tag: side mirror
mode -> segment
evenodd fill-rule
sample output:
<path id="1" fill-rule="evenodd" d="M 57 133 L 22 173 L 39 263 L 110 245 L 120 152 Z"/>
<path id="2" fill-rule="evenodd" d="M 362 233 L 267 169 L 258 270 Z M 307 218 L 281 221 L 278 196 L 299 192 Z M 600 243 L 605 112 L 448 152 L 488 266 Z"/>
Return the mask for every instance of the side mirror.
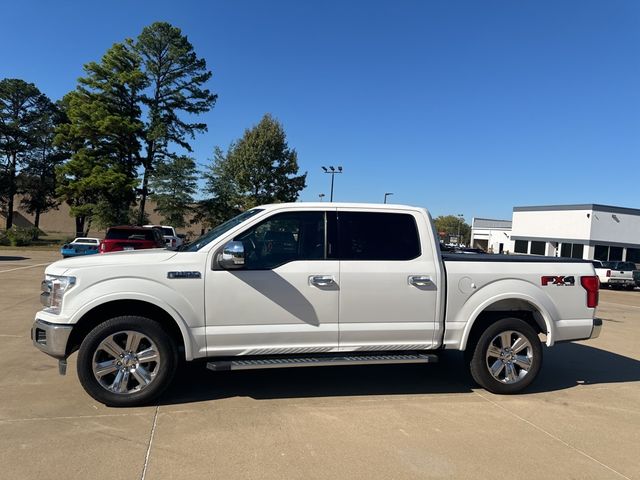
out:
<path id="1" fill-rule="evenodd" d="M 245 264 L 245 256 L 243 243 L 239 241 L 229 241 L 224 247 L 222 253 L 218 255 L 218 263 L 221 268 L 229 270 L 243 268 Z"/>

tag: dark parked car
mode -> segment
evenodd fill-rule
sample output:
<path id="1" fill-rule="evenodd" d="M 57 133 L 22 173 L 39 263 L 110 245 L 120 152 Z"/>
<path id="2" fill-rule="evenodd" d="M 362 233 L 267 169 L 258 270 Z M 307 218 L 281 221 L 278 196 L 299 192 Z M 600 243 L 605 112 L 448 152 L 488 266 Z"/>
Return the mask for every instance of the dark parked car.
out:
<path id="1" fill-rule="evenodd" d="M 161 231 L 156 228 L 152 228 L 133 226 L 116 226 L 108 229 L 104 239 L 100 244 L 100 253 L 105 253 L 119 251 L 158 248 L 165 248 L 165 242 Z"/>

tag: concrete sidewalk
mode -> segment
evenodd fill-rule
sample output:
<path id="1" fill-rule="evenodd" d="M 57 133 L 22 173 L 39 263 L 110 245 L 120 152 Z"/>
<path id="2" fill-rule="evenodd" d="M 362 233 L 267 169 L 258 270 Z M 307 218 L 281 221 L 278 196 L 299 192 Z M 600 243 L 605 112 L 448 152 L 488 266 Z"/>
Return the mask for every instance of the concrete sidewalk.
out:
<path id="1" fill-rule="evenodd" d="M 181 370 L 174 384 L 157 406 L 131 409 L 106 408 L 84 393 L 75 375 L 75 355 L 71 357 L 67 377 L 58 376 L 56 361 L 32 348 L 29 333 L 34 314 L 39 308 L 39 286 L 46 264 L 60 258 L 58 252 L 0 250 L 0 365 L 0 466 L 3 478 L 18 479 L 381 479 L 470 478 L 567 479 L 640 479 L 640 292 L 603 291 L 598 314 L 606 320 L 601 338 L 592 341 L 564 344 L 545 350 L 545 364 L 537 382 L 524 395 L 496 396 L 472 387 L 459 354 L 449 352 L 438 365 L 346 367 L 211 373 L 198 364 Z"/>

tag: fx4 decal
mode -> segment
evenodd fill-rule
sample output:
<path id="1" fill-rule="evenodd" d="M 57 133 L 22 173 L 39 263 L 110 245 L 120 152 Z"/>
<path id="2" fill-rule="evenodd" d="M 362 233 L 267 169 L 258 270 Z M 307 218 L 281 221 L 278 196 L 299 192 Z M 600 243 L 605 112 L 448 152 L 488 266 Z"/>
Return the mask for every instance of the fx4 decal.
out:
<path id="1" fill-rule="evenodd" d="M 575 286 L 575 280 L 574 276 L 542 276 L 541 279 L 542 286 L 554 285 L 559 286 Z"/>

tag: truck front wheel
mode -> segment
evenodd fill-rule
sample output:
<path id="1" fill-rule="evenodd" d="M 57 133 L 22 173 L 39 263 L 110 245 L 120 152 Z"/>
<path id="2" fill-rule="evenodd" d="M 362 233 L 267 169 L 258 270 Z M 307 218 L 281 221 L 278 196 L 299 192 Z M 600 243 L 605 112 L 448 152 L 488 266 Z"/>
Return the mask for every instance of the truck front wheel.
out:
<path id="1" fill-rule="evenodd" d="M 86 392 L 96 400 L 107 405 L 120 407 L 135 406 L 148 403 L 162 393 L 170 383 L 175 373 L 178 357 L 175 343 L 159 324 L 145 317 L 133 316 L 119 316 L 100 324 L 90 331 L 83 341 L 78 353 L 77 370 L 79 379 Z"/>
<path id="2" fill-rule="evenodd" d="M 542 360 L 542 348 L 541 343 L 534 329 L 526 322 L 517 318 L 505 318 L 493 323 L 483 332 L 474 348 L 470 362 L 470 369 L 473 379 L 481 386 L 492 393 L 503 394 L 515 393 L 522 390 L 532 383 L 541 368 Z"/>

